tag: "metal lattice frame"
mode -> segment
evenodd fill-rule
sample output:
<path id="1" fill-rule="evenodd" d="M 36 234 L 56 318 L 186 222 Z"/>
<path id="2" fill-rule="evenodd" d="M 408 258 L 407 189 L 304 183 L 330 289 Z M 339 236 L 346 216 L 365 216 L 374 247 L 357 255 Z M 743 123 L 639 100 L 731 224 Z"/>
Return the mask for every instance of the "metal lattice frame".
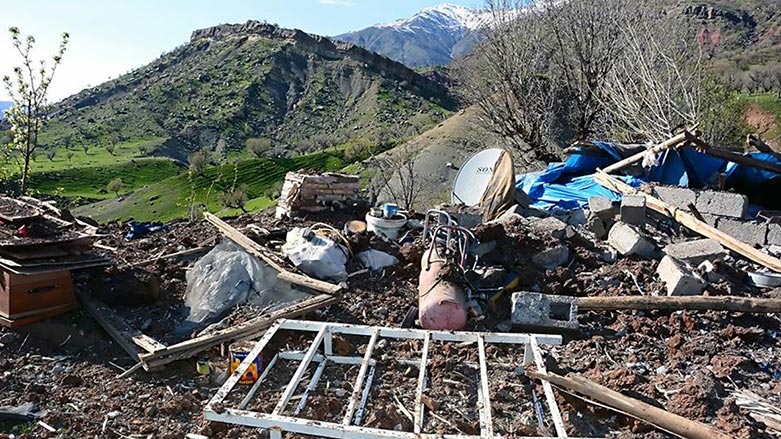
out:
<path id="1" fill-rule="evenodd" d="M 490 343 L 524 345 L 524 366 L 534 362 L 541 373 L 546 372 L 539 345 L 560 345 L 562 340 L 560 335 L 434 331 L 422 330 L 281 319 L 276 322 L 256 344 L 246 358 L 205 407 L 206 420 L 270 429 L 271 439 L 281 439 L 283 431 L 333 438 L 373 439 L 380 438 L 438 439 L 445 438 L 471 439 L 498 438 L 493 429 L 485 346 Z M 432 342 L 476 342 L 479 356 L 480 382 L 477 390 L 480 435 L 444 435 L 423 433 L 423 421 L 426 409 L 421 397 L 426 388 L 429 347 Z M 415 339 L 423 341 L 413 415 L 413 433 L 360 426 L 364 415 L 364 408 L 369 395 L 376 365 L 372 355 L 379 337 L 395 339 Z M 327 363 L 361 365 L 341 423 L 320 421 L 296 417 L 306 405 L 309 392 L 313 391 L 322 375 Z M 253 361 L 259 356 L 268 343 L 280 329 L 316 333 L 314 340 L 306 351 L 286 351 L 277 353 L 268 364 L 259 378 L 236 408 L 223 407 L 223 402 Z M 280 360 L 301 361 L 271 414 L 245 410 L 248 405 L 276 363 Z M 370 337 L 364 356 L 333 356 L 332 338 L 335 333 Z M 550 384 L 543 380 L 545 398 L 558 438 L 567 437 L 563 421 Z M 312 361 L 318 365 L 291 416 L 282 415 Z M 535 439 L 553 439 L 553 437 L 535 437 Z M 322 344 L 323 354 L 319 353 Z"/>

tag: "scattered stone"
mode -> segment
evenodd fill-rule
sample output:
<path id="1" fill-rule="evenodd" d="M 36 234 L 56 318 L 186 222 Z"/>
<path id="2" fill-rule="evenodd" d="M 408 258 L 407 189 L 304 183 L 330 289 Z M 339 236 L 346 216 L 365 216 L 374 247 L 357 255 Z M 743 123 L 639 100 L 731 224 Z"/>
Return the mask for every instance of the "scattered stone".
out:
<path id="1" fill-rule="evenodd" d="M 711 191 L 702 191 L 697 194 L 695 206 L 700 213 L 716 215 L 734 218 L 743 218 L 747 212 L 748 204 L 748 198 L 744 195 L 735 193 Z"/>
<path id="2" fill-rule="evenodd" d="M 753 221 L 744 221 L 728 218 L 720 218 L 717 223 L 717 228 L 722 231 L 745 243 L 754 246 L 761 246 L 765 244 L 766 238 L 768 231 L 766 224 Z"/>
<path id="3" fill-rule="evenodd" d="M 517 188 L 514 195 L 514 199 L 518 206 L 523 208 L 527 208 L 534 202 L 527 193 L 521 189 Z"/>
<path id="4" fill-rule="evenodd" d="M 575 330 L 579 328 L 577 317 L 577 302 L 575 298 L 564 296 L 554 296 L 528 292 L 519 292 L 512 295 L 512 309 L 511 320 L 514 324 L 528 326 Z"/>
<path id="5" fill-rule="evenodd" d="M 668 255 L 662 259 L 657 269 L 657 273 L 662 281 L 667 287 L 668 296 L 684 296 L 697 295 L 701 294 L 706 283 L 682 262 L 676 260 Z"/>
<path id="6" fill-rule="evenodd" d="M 589 231 L 593 233 L 597 239 L 604 240 L 607 236 L 607 228 L 604 220 L 600 218 L 592 212 L 589 216 L 587 220 L 586 227 Z"/>
<path id="7" fill-rule="evenodd" d="M 726 253 L 724 249 L 718 241 L 714 239 L 697 239 L 699 240 L 688 241 L 669 245 L 664 248 L 664 253 L 674 258 L 693 266 L 696 266 L 705 261 L 716 261 L 722 259 Z"/>
<path id="8" fill-rule="evenodd" d="M 646 200 L 644 196 L 640 195 L 627 195 L 622 198 L 620 211 L 621 221 L 625 223 L 641 227 L 645 226 L 646 218 Z"/>
<path id="9" fill-rule="evenodd" d="M 618 213 L 618 209 L 614 205 L 611 199 L 604 197 L 590 197 L 588 202 L 589 204 L 589 209 L 593 215 L 604 221 L 613 220 Z"/>
<path id="10" fill-rule="evenodd" d="M 549 217 L 540 219 L 532 221 L 530 225 L 533 230 L 540 234 L 546 234 L 558 239 L 567 239 L 572 237 L 576 234 L 573 228 L 559 219 L 554 217 Z"/>
<path id="11" fill-rule="evenodd" d="M 645 238 L 645 236 L 634 226 L 621 222 L 617 222 L 610 230 L 608 234 L 608 243 L 620 253 L 626 256 L 633 255 L 637 255 L 645 257 L 652 257 L 655 250 L 655 246 Z"/>
<path id="12" fill-rule="evenodd" d="M 552 270 L 566 264 L 569 259 L 570 253 L 569 248 L 565 245 L 561 244 L 542 251 L 535 255 L 532 259 L 533 262 L 547 270 Z"/>
<path id="13" fill-rule="evenodd" d="M 692 189 L 678 187 L 662 186 L 658 186 L 653 188 L 653 193 L 657 198 L 666 203 L 683 210 L 689 211 L 689 204 L 695 204 L 697 195 Z"/>

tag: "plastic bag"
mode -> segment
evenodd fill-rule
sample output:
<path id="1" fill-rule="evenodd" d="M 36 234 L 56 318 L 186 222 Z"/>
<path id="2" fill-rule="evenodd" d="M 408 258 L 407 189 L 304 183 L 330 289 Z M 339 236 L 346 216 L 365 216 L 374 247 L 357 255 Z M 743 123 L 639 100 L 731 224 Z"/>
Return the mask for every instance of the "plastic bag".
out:
<path id="1" fill-rule="evenodd" d="M 189 313 L 184 323 L 176 330 L 177 334 L 189 333 L 221 318 L 238 305 L 248 303 L 271 310 L 283 305 L 309 297 L 306 293 L 292 290 L 289 284 L 278 280 L 276 270 L 265 265 L 231 241 L 225 240 L 219 244 L 206 255 L 195 263 L 194 267 L 186 273 L 187 287 L 184 304 L 189 308 Z"/>
<path id="2" fill-rule="evenodd" d="M 319 279 L 340 281 L 346 278 L 347 274 L 345 265 L 347 261 L 347 253 L 345 249 L 331 240 L 315 234 L 306 228 L 292 228 L 287 234 L 286 242 L 282 247 L 282 253 L 299 269 L 309 275 Z"/>
<path id="3" fill-rule="evenodd" d="M 370 249 L 363 252 L 356 254 L 356 258 L 367 268 L 374 270 L 379 270 L 398 263 L 398 259 L 390 254 L 374 249 Z"/>

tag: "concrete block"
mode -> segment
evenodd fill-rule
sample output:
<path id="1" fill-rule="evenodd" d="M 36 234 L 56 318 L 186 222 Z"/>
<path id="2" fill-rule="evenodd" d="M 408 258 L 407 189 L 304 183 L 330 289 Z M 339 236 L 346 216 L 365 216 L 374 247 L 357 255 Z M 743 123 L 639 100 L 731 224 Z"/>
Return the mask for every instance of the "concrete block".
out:
<path id="1" fill-rule="evenodd" d="M 643 227 L 646 221 L 646 199 L 641 195 L 627 195 L 622 198 L 620 210 L 621 221 L 625 223 Z"/>
<path id="2" fill-rule="evenodd" d="M 761 246 L 765 245 L 768 229 L 766 224 L 753 221 L 742 221 L 730 218 L 720 218 L 717 223 L 717 228 L 722 231 L 745 243 L 754 246 Z"/>
<path id="3" fill-rule="evenodd" d="M 714 239 L 700 239 L 667 245 L 664 249 L 664 253 L 671 257 L 684 262 L 692 266 L 697 266 L 706 261 L 716 261 L 721 259 L 725 256 L 726 252 L 720 243 Z"/>
<path id="4" fill-rule="evenodd" d="M 586 228 L 594 234 L 597 239 L 604 240 L 607 236 L 607 231 L 608 229 L 605 221 L 592 212 L 587 219 Z"/>
<path id="5" fill-rule="evenodd" d="M 768 224 L 767 227 L 766 246 L 781 246 L 781 224 Z"/>
<path id="6" fill-rule="evenodd" d="M 626 256 L 635 254 L 646 257 L 652 257 L 655 250 L 654 244 L 647 240 L 643 234 L 634 226 L 621 222 L 617 222 L 610 230 L 608 234 L 608 243 L 620 253 Z"/>
<path id="7" fill-rule="evenodd" d="M 734 218 L 744 218 L 748 207 L 748 198 L 742 194 L 724 192 L 710 191 L 702 191 L 697 194 L 695 206 L 700 213 L 716 215 Z"/>
<path id="8" fill-rule="evenodd" d="M 548 218 L 534 219 L 530 224 L 531 229 L 542 235 L 549 235 L 557 239 L 565 239 L 570 238 L 575 235 L 574 229 L 566 223 L 559 219 L 554 217 L 546 217 Z"/>
<path id="9" fill-rule="evenodd" d="M 532 261 L 536 264 L 548 270 L 552 270 L 566 264 L 569 259 L 570 254 L 568 246 L 562 244 L 542 251 L 533 256 Z"/>
<path id="10" fill-rule="evenodd" d="M 701 294 L 705 286 L 704 280 L 695 275 L 691 269 L 684 263 L 669 256 L 664 256 L 657 268 L 657 273 L 662 281 L 666 285 L 668 296 L 674 296 L 697 295 Z"/>
<path id="11" fill-rule="evenodd" d="M 689 210 L 688 204 L 696 204 L 696 192 L 690 189 L 680 187 L 658 186 L 653 188 L 653 195 L 662 201 L 680 209 Z"/>
<path id="12" fill-rule="evenodd" d="M 584 209 L 580 208 L 567 210 L 563 209 L 556 209 L 551 212 L 551 215 L 570 225 L 574 226 L 581 225 L 585 224 L 586 220 L 586 215 Z"/>
<path id="13" fill-rule="evenodd" d="M 613 220 L 618 213 L 618 209 L 614 205 L 611 199 L 604 197 L 590 197 L 588 202 L 589 204 L 589 210 L 600 219 L 605 221 L 609 220 Z"/>
<path id="14" fill-rule="evenodd" d="M 558 329 L 575 330 L 579 328 L 577 317 L 577 299 L 572 297 L 564 296 L 547 295 L 530 292 L 519 292 L 512 295 L 511 323 L 518 325 Z"/>

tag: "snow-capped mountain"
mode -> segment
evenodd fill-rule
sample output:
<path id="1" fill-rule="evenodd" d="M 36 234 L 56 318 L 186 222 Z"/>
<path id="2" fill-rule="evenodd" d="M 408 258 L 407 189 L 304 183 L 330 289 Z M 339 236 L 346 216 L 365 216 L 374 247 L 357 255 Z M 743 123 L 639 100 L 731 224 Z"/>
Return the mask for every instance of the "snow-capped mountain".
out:
<path id="1" fill-rule="evenodd" d="M 474 10 L 461 6 L 444 3 L 433 7 L 423 9 L 412 17 L 375 25 L 365 29 L 336 36 L 335 39 L 356 44 L 372 51 L 379 53 L 413 68 L 448 64 L 452 60 L 468 53 L 472 50 L 479 39 L 479 29 L 488 24 L 489 13 Z"/>

